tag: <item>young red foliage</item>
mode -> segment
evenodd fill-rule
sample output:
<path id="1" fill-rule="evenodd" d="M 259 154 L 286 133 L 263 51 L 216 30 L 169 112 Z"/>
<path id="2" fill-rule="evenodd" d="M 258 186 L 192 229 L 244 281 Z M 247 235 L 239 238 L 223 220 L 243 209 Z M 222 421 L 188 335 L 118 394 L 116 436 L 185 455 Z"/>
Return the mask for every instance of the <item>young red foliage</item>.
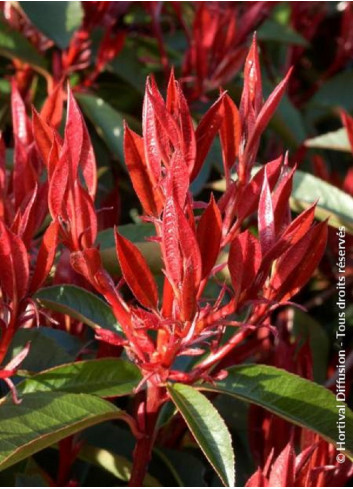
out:
<path id="1" fill-rule="evenodd" d="M 156 284 L 152 274 L 142 254 L 136 246 L 117 232 L 115 234 L 117 255 L 122 269 L 123 276 L 132 292 L 141 305 L 142 305 L 149 309 L 154 309 L 157 307 L 158 297 L 158 293 Z"/>

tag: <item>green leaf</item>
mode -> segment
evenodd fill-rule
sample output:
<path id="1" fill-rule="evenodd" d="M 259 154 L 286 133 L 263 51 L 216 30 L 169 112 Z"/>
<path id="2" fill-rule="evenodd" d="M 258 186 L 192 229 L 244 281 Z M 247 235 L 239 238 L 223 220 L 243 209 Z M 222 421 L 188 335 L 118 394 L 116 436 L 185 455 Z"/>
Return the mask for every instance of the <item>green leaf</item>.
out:
<path id="1" fill-rule="evenodd" d="M 79 320 L 95 329 L 102 328 L 117 332 L 121 332 L 120 326 L 117 321 L 108 304 L 94 294 L 82 288 L 72 285 L 59 285 L 41 289 L 35 294 L 34 298 L 38 301 L 40 305 L 48 309 L 66 314 L 75 319 Z"/>
<path id="2" fill-rule="evenodd" d="M 235 480 L 234 455 L 231 438 L 228 430 L 223 420 L 217 411 L 208 399 L 194 388 L 190 386 L 182 384 L 174 384 L 168 386 L 168 391 L 171 398 L 180 412 L 189 428 L 206 457 L 215 470 L 225 486 L 234 487 Z"/>
<path id="3" fill-rule="evenodd" d="M 33 67 L 38 67 L 42 72 L 45 68 L 46 64 L 44 59 L 29 41 L 18 31 L 13 30 L 9 25 L 2 22 L 0 22 L 0 55 L 4 56 L 11 59 L 16 58 L 31 65 Z"/>
<path id="4" fill-rule="evenodd" d="M 72 363 L 47 370 L 29 378 L 18 384 L 17 389 L 20 394 L 27 394 L 37 392 L 51 392 L 58 391 L 62 392 L 90 394 L 102 397 L 108 397 L 121 396 L 130 394 L 139 383 L 142 377 L 138 368 L 132 363 L 123 359 L 103 358 L 104 359 L 89 360 Z"/>
<path id="5" fill-rule="evenodd" d="M 118 56 L 109 63 L 109 68 L 123 80 L 133 86 L 142 96 L 144 92 L 146 78 L 149 74 L 144 63 L 139 60 L 136 51 L 136 47 L 131 39 L 127 39 L 123 49 Z"/>
<path id="6" fill-rule="evenodd" d="M 23 460 L 37 452 L 54 444 L 64 438 L 103 421 L 122 418 L 124 413 L 112 404 L 97 397 L 84 394 L 75 394 L 42 392 L 25 395 L 20 404 L 16 405 L 10 399 L 0 405 L 0 420 L 2 428 L 0 435 L 0 471 Z"/>
<path id="7" fill-rule="evenodd" d="M 66 49 L 69 45 L 71 39 L 74 33 L 81 25 L 83 19 L 84 13 L 81 2 L 75 1 L 58 1 L 54 2 L 48 1 L 23 1 L 19 4 L 29 18 L 38 29 L 50 39 L 54 41 L 56 45 L 62 49 Z"/>
<path id="8" fill-rule="evenodd" d="M 296 171 L 293 182 L 293 190 L 290 202 L 291 208 L 295 211 L 299 212 L 311 205 L 314 201 L 318 199 L 318 203 L 315 216 L 320 220 L 324 220 L 329 217 L 329 224 L 334 227 L 345 226 L 348 233 L 353 233 L 353 198 L 336 187 L 308 173 L 300 171 Z"/>
<path id="9" fill-rule="evenodd" d="M 114 109 L 106 102 L 102 98 L 88 94 L 77 94 L 76 97 L 83 111 L 94 126 L 98 134 L 104 141 L 115 158 L 118 158 L 120 162 L 124 162 L 123 141 L 123 118 L 121 114 Z"/>
<path id="10" fill-rule="evenodd" d="M 15 487 L 48 487 L 49 485 L 45 480 L 40 474 L 26 475 L 28 474 L 17 474 L 16 477 Z"/>
<path id="11" fill-rule="evenodd" d="M 346 110 L 349 111 L 353 109 L 353 100 L 351 87 L 353 82 L 353 70 L 348 70 L 340 73 L 331 78 L 322 85 L 311 100 L 309 104 L 308 108 L 317 107 L 327 108 L 333 113 L 337 107 L 342 107 Z"/>
<path id="12" fill-rule="evenodd" d="M 14 356 L 20 352 L 30 340 L 31 346 L 28 354 L 21 365 L 21 369 L 37 372 L 53 367 L 73 361 L 81 347 L 81 342 L 76 338 L 66 332 L 45 327 L 38 327 L 40 328 L 20 329 L 16 332 L 6 356 L 4 364 L 8 363 Z"/>
<path id="13" fill-rule="evenodd" d="M 305 146 L 310 148 L 327 149 L 339 151 L 347 152 L 351 153 L 351 148 L 348 137 L 347 132 L 345 128 L 341 128 L 337 130 L 309 139 L 305 140 Z"/>
<path id="14" fill-rule="evenodd" d="M 163 447 L 164 448 L 154 448 L 154 452 L 160 459 L 163 464 L 165 464 L 176 483 L 180 487 L 205 487 L 206 464 L 189 451 L 174 450 Z"/>
<path id="15" fill-rule="evenodd" d="M 308 46 L 308 42 L 297 32 L 287 25 L 281 24 L 271 19 L 267 19 L 259 28 L 257 32 L 258 39 L 262 41 L 272 41 L 276 42 L 296 45 L 306 47 Z"/>
<path id="16" fill-rule="evenodd" d="M 250 364 L 233 367 L 228 370 L 228 377 L 214 385 L 209 384 L 199 387 L 203 390 L 215 392 L 222 394 L 227 394 L 244 401 L 258 405 L 283 418 L 297 425 L 314 431 L 331 443 L 336 443 L 338 434 L 337 430 L 338 412 L 335 394 L 327 389 L 315 383 L 281 369 L 265 365 L 255 365 Z M 353 412 L 346 406 L 346 450 L 353 456 Z"/>
<path id="17" fill-rule="evenodd" d="M 102 448 L 86 445 L 80 450 L 79 458 L 90 463 L 102 468 L 114 476 L 123 481 L 128 482 L 131 476 L 132 468 L 132 464 L 129 460 L 122 456 Z M 146 474 L 143 485 L 153 487 L 161 487 L 160 482 L 155 478 L 149 474 Z"/>
<path id="18" fill-rule="evenodd" d="M 118 226 L 118 230 L 120 234 L 131 241 L 135 243 L 139 243 L 146 242 L 146 238 L 153 236 L 156 234 L 154 225 L 150 223 L 143 223 L 139 224 L 129 224 Z M 115 244 L 114 229 L 110 228 L 99 232 L 96 241 L 96 245 L 99 245 L 101 250 L 109 248 L 115 248 Z"/>

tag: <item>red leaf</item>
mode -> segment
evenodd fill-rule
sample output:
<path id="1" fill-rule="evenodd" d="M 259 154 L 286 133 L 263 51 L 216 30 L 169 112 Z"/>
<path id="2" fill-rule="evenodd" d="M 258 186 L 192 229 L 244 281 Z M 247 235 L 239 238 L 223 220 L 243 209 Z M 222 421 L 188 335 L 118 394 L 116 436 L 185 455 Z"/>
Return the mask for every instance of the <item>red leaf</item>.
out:
<path id="1" fill-rule="evenodd" d="M 226 174 L 228 173 L 235 163 L 239 148 L 241 132 L 241 124 L 239 112 L 236 106 L 230 97 L 226 94 L 223 99 L 224 107 L 224 117 L 220 129 L 220 134 L 222 149 L 223 162 Z"/>
<path id="2" fill-rule="evenodd" d="M 174 148 L 180 147 L 180 132 L 178 126 L 176 122 L 168 111 L 166 107 L 165 103 L 159 91 L 153 78 L 148 78 L 146 85 L 147 96 L 148 96 L 152 105 L 153 110 L 155 118 L 158 120 L 161 126 L 168 137 Z M 166 148 L 163 149 L 166 151 Z"/>
<path id="3" fill-rule="evenodd" d="M 27 251 L 25 246 L 21 239 L 9 230 L 1 220 L 0 223 L 0 285 L 3 295 L 7 296 L 11 301 L 18 302 L 26 295 L 28 286 L 29 276 L 29 265 Z"/>
<path id="4" fill-rule="evenodd" d="M 197 154 L 194 168 L 191 174 L 191 182 L 197 177 L 213 141 L 222 123 L 224 115 L 224 106 L 223 102 L 224 94 L 221 94 L 217 101 L 209 109 L 202 118 L 196 130 L 196 136 Z"/>
<path id="5" fill-rule="evenodd" d="M 46 167 L 48 168 L 49 162 L 49 156 L 52 146 L 54 138 L 54 131 L 44 120 L 37 112 L 33 107 L 32 112 L 32 127 L 34 139 L 38 150 L 41 156 Z"/>
<path id="6" fill-rule="evenodd" d="M 49 189 L 48 202 L 50 212 L 54 220 L 58 218 L 58 217 L 67 218 L 67 211 L 66 211 L 68 187 L 69 183 L 69 178 L 73 179 L 70 166 L 69 151 L 67 145 L 67 141 L 65 141 L 59 159 L 52 172 Z M 48 168 L 54 168 L 52 162 Z"/>
<path id="7" fill-rule="evenodd" d="M 271 190 L 274 188 L 280 174 L 283 159 L 282 156 L 268 163 L 261 168 L 247 185 L 241 190 L 237 203 L 238 218 L 242 221 L 244 219 L 255 211 L 258 205 L 260 195 L 264 177 L 265 169 L 266 168 L 268 182 Z"/>
<path id="8" fill-rule="evenodd" d="M 167 194 L 172 195 L 176 198 L 178 202 L 180 207 L 184 208 L 185 201 L 189 187 L 189 175 L 187 165 L 181 152 L 177 148 L 173 154 L 170 163 L 169 178 L 168 183 Z"/>
<path id="9" fill-rule="evenodd" d="M 287 166 L 285 166 L 279 181 L 273 195 L 273 208 L 275 225 L 275 229 L 276 235 L 279 235 L 290 219 L 290 212 L 289 201 L 292 190 L 293 178 L 294 174 L 296 170 L 296 165 L 291 169 Z"/>
<path id="10" fill-rule="evenodd" d="M 178 226 L 177 214 L 174 201 L 172 197 L 169 197 L 166 202 L 163 214 L 162 231 L 162 241 L 161 245 L 167 273 L 169 278 L 173 281 L 176 286 L 180 285 L 182 280 L 182 261 L 181 252 L 179 246 L 179 237 L 177 232 Z"/>
<path id="11" fill-rule="evenodd" d="M 146 159 L 146 163 L 150 173 L 151 178 L 155 185 L 159 183 L 161 172 L 161 167 L 162 157 L 158 138 L 158 134 L 153 106 L 148 92 L 147 83 L 146 86 L 145 95 L 143 105 L 143 113 L 142 117 L 143 121 L 142 128 L 143 126 L 143 137 Z"/>
<path id="12" fill-rule="evenodd" d="M 149 309 L 154 309 L 157 307 L 158 297 L 158 293 L 156 284 L 152 274 L 142 254 L 134 244 L 116 232 L 115 234 L 116 242 L 116 249 L 123 276 L 132 292 L 138 301 L 144 306 Z"/>
<path id="13" fill-rule="evenodd" d="M 272 466 L 270 475 L 269 480 L 269 487 L 294 487 L 295 469 L 295 454 L 292 446 L 289 442 L 287 445 L 274 462 Z"/>
<path id="14" fill-rule="evenodd" d="M 49 96 L 46 99 L 40 113 L 42 120 L 55 128 L 59 127 L 62 120 L 63 110 L 64 93 L 61 81 L 56 86 Z"/>
<path id="15" fill-rule="evenodd" d="M 69 87 L 68 92 L 67 120 L 65 130 L 65 138 L 67 141 L 71 162 L 73 175 L 76 176 L 79 167 L 81 168 L 82 174 L 90 196 L 94 198 L 96 191 L 97 181 L 95 157 L 86 125 L 80 110 Z"/>
<path id="16" fill-rule="evenodd" d="M 30 283 L 30 287 L 29 291 L 31 295 L 42 285 L 49 273 L 52 267 L 54 261 L 58 239 L 59 224 L 57 221 L 53 221 L 48 227 L 43 236 L 38 255 L 36 260 L 36 264 L 32 278 Z"/>
<path id="17" fill-rule="evenodd" d="M 353 118 L 345 112 L 343 111 L 341 111 L 341 118 L 342 122 L 345 127 L 347 131 L 348 138 L 350 143 L 352 154 L 353 152 Z"/>
<path id="18" fill-rule="evenodd" d="M 19 92 L 17 88 L 16 82 L 13 80 L 11 85 L 12 89 L 11 94 L 11 106 L 12 114 L 13 130 L 15 137 L 22 145 L 27 146 L 31 141 L 31 137 L 30 124 L 27 116 L 26 111 L 25 105 Z"/>
<path id="19" fill-rule="evenodd" d="M 175 79 L 173 69 L 170 76 L 168 85 L 167 100 L 166 104 L 167 110 L 171 113 L 175 120 L 179 121 L 182 141 L 182 151 L 188 170 L 189 174 L 191 173 L 195 163 L 196 155 L 196 140 L 195 133 L 188 105 L 179 83 Z"/>
<path id="20" fill-rule="evenodd" d="M 202 261 L 202 279 L 208 276 L 216 262 L 220 249 L 222 234 L 222 221 L 221 214 L 212 194 L 209 204 L 203 213 L 199 221 L 197 228 L 197 238 L 200 250 Z"/>
<path id="21" fill-rule="evenodd" d="M 248 129 L 248 133 L 252 132 L 253 125 L 263 103 L 262 96 L 262 87 L 261 74 L 256 35 L 254 35 L 251 47 L 245 62 L 244 71 L 244 86 L 240 106 L 240 112 L 243 123 L 247 118 L 246 124 Z"/>
<path id="22" fill-rule="evenodd" d="M 6 200 L 6 150 L 2 135 L 0 132 L 0 219 L 5 220 Z"/>
<path id="23" fill-rule="evenodd" d="M 258 468 L 258 469 L 248 480 L 245 485 L 245 487 L 258 487 L 256 488 L 263 487 L 269 487 L 269 483 L 267 479 L 260 468 Z"/>
<path id="24" fill-rule="evenodd" d="M 252 148 L 258 146 L 258 142 L 261 135 L 265 129 L 278 106 L 283 96 L 287 86 L 292 70 L 291 68 L 285 77 L 277 86 L 273 91 L 264 104 L 261 110 L 256 119 L 256 123 L 253 131 L 251 134 L 247 143 L 247 152 L 252 155 L 256 154 Z"/>
<path id="25" fill-rule="evenodd" d="M 202 266 L 201 256 L 196 236 L 188 220 L 182 210 L 177 201 L 174 200 L 177 220 L 177 233 L 184 263 L 184 266 L 193 267 L 195 279 L 195 290 L 197 290 L 201 280 Z"/>
<path id="26" fill-rule="evenodd" d="M 258 225 L 262 254 L 265 255 L 272 247 L 275 241 L 275 226 L 273 208 L 272 199 L 267 177 L 266 167 L 265 169 L 262 188 L 259 202 L 258 215 Z"/>
<path id="27" fill-rule="evenodd" d="M 231 244 L 228 261 L 228 265 L 236 300 L 238 300 L 242 292 L 244 292 L 250 288 L 258 272 L 261 262 L 261 248 L 259 243 L 255 237 L 247 230 L 236 237 Z"/>
<path id="28" fill-rule="evenodd" d="M 326 222 L 322 222 L 311 228 L 296 244 L 293 244 L 278 260 L 274 275 L 271 281 L 271 287 L 272 291 L 270 294 L 271 298 L 284 302 L 288 300 L 300 290 L 309 280 L 319 263 L 325 250 L 328 230 Z"/>
<path id="29" fill-rule="evenodd" d="M 69 220 L 71 228 L 72 239 L 77 242 L 79 247 L 90 248 L 93 244 L 97 235 L 97 218 L 93 202 L 87 191 L 83 188 L 78 180 L 75 180 L 73 188 L 73 203 L 67 207 Z"/>
<path id="30" fill-rule="evenodd" d="M 297 243 L 310 229 L 314 219 L 316 204 L 316 202 L 293 220 L 275 244 L 267 253 L 263 258 L 261 266 L 262 270 L 266 269 L 270 264 L 274 260 L 281 256 L 289 247 Z"/>
<path id="31" fill-rule="evenodd" d="M 157 217 L 160 215 L 162 209 L 163 201 L 159 189 L 154 187 L 145 160 L 143 143 L 143 139 L 125 125 L 124 142 L 124 150 L 125 160 L 134 189 L 147 215 L 153 215 Z"/>

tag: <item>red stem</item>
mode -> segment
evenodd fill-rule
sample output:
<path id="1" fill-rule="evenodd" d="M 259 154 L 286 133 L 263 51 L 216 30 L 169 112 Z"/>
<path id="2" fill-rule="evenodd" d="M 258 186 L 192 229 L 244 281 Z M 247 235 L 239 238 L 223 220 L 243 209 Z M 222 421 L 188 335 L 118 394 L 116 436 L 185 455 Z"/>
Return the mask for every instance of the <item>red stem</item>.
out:
<path id="1" fill-rule="evenodd" d="M 146 399 L 139 405 L 139 411 L 137 415 L 139 428 L 143 435 L 137 439 L 133 455 L 133 465 L 131 477 L 129 483 L 129 487 L 142 487 L 151 457 L 156 434 L 156 425 L 161 404 L 162 404 L 163 390 L 159 387 L 149 382 L 147 383 Z"/>

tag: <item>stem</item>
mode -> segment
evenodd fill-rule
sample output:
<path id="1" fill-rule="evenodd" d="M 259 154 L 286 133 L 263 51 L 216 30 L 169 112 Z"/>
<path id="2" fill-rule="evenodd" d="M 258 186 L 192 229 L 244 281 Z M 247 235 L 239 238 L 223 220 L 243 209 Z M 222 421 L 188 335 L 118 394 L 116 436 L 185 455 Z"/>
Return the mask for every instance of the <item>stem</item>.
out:
<path id="1" fill-rule="evenodd" d="M 160 408 L 162 402 L 163 392 L 161 388 L 148 381 L 146 394 L 146 398 L 140 405 L 138 415 L 138 425 L 143 434 L 141 438 L 137 439 L 133 455 L 133 464 L 131 477 L 129 483 L 129 487 L 142 487 L 151 457 L 156 434 L 156 425 Z"/>

